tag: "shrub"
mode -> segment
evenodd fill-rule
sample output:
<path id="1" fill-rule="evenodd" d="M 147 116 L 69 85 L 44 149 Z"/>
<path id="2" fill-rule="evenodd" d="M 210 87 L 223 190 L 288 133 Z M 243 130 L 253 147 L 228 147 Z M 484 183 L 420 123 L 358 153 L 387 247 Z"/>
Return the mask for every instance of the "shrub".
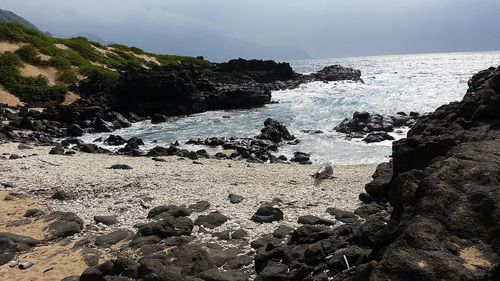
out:
<path id="1" fill-rule="evenodd" d="M 73 38 L 65 40 L 64 43 L 67 46 L 77 52 L 83 57 L 89 60 L 96 61 L 100 59 L 100 56 L 93 46 L 86 38 L 82 37 L 76 37 L 78 38 Z"/>
<path id="2" fill-rule="evenodd" d="M 31 45 L 26 45 L 17 50 L 15 53 L 18 54 L 21 59 L 25 62 L 36 65 L 43 65 L 44 63 L 38 56 L 38 52 L 36 48 Z"/>

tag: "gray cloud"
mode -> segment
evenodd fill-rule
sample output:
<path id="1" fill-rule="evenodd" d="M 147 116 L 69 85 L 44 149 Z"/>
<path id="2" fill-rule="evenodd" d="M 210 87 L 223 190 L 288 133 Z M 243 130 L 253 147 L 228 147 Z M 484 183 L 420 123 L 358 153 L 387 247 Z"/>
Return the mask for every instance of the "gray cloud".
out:
<path id="1" fill-rule="evenodd" d="M 2 0 L 1 8 L 13 11 L 33 22 L 43 30 L 47 30 L 54 34 L 76 34 L 80 32 L 93 33 L 110 41 L 123 42 L 159 52 L 172 52 L 195 55 L 201 54 L 216 60 L 226 59 L 230 56 L 254 56 L 279 58 L 281 46 L 288 46 L 281 51 L 283 58 L 308 56 L 300 48 L 317 57 L 324 57 L 424 52 L 483 50 L 500 49 L 500 0 L 348 0 L 254 0 L 250 1 L 220 0 L 205 1 L 201 0 L 151 0 L 147 1 L 117 0 L 32 0 L 28 1 Z"/>

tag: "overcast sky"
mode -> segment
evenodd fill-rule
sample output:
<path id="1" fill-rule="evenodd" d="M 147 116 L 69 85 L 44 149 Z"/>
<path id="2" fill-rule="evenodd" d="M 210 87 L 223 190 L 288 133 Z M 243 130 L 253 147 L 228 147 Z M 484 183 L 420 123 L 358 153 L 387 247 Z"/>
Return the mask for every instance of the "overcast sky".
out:
<path id="1" fill-rule="evenodd" d="M 139 0 L 1 0 L 0 8 L 12 11 L 24 17 L 42 29 L 56 35 L 70 35 L 86 32 L 94 34 L 106 40 L 134 45 L 152 51 L 206 56 L 216 60 L 225 59 L 229 56 L 250 56 L 255 48 L 261 48 L 257 56 L 268 51 L 270 56 L 282 50 L 284 56 L 311 56 L 317 58 L 389 54 L 458 51 L 500 50 L 500 0 Z"/>

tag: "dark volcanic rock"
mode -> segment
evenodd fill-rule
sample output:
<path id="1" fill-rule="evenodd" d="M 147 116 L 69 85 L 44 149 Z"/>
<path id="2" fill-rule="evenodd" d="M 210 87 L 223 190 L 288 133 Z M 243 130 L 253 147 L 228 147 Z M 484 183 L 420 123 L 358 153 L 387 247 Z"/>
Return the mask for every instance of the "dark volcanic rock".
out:
<path id="1" fill-rule="evenodd" d="M 355 138 L 364 138 L 363 140 L 368 143 L 378 142 L 386 140 L 395 140 L 388 132 L 393 132 L 395 128 L 400 128 L 405 126 L 412 127 L 415 123 L 419 116 L 420 115 L 407 116 L 409 115 L 399 113 L 395 116 L 389 116 L 377 114 L 371 114 L 367 112 L 355 112 L 352 119 L 345 118 L 339 125 L 337 125 L 334 129 L 338 132 L 346 134 L 348 139 Z"/>
<path id="2" fill-rule="evenodd" d="M 69 136 L 73 137 L 77 137 L 81 136 L 86 132 L 77 124 L 72 124 L 72 125 L 68 127 L 67 131 Z"/>
<path id="3" fill-rule="evenodd" d="M 228 198 L 230 202 L 230 203 L 235 204 L 237 204 L 243 201 L 244 199 L 244 197 L 239 195 L 233 194 L 229 194 Z"/>
<path id="4" fill-rule="evenodd" d="M 375 215 L 368 218 L 356 240 L 363 243 L 374 243 L 376 262 L 368 262 L 347 273 L 338 276 L 333 280 L 356 280 L 361 275 L 366 280 L 398 280 L 412 278 L 416 280 L 494 280 L 499 278 L 498 264 L 500 260 L 500 233 L 496 223 L 500 218 L 500 199 L 499 195 L 500 179 L 500 128 L 499 124 L 500 116 L 500 68 L 491 68 L 474 75 L 469 82 L 469 89 L 461 102 L 457 102 L 442 106 L 430 115 L 421 117 L 409 132 L 408 137 L 393 144 L 392 175 L 389 166 L 379 167 L 373 182 L 365 187 L 370 195 L 388 199 L 394 208 L 391 218 L 387 225 Z M 365 209 L 363 213 L 369 214 L 372 210 Z M 473 262 L 476 257 L 480 263 Z"/>
<path id="5" fill-rule="evenodd" d="M 117 146 L 122 145 L 126 143 L 126 140 L 121 137 L 122 136 L 116 135 L 110 135 L 105 141 L 104 139 L 104 144 L 113 146 Z"/>
<path id="6" fill-rule="evenodd" d="M 288 141 L 293 140 L 296 138 L 292 135 L 291 135 L 285 126 L 279 122 L 270 118 L 269 118 L 265 120 L 264 125 L 265 127 L 261 130 L 261 134 L 255 137 L 258 139 L 267 140 L 269 140 L 275 143 L 278 143 L 282 141 Z"/>
<path id="7" fill-rule="evenodd" d="M 162 205 L 164 206 L 159 206 L 154 208 L 149 211 L 147 217 L 150 218 L 155 218 L 163 214 L 166 214 L 170 216 L 177 217 L 182 217 L 189 216 L 192 212 L 190 209 L 183 206 L 180 207 L 172 205 Z"/>
<path id="8" fill-rule="evenodd" d="M 53 147 L 49 152 L 49 154 L 54 155 L 64 155 L 65 149 L 62 147 Z"/>
<path id="9" fill-rule="evenodd" d="M 265 203 L 260 206 L 256 212 L 251 218 L 254 221 L 260 223 L 270 223 L 274 221 L 279 221 L 283 219 L 283 213 L 280 209 L 276 208 L 269 204 Z"/>
<path id="10" fill-rule="evenodd" d="M 118 223 L 116 216 L 94 216 L 94 221 L 97 223 L 102 223 L 105 225 L 113 225 Z"/>
<path id="11" fill-rule="evenodd" d="M 115 164 L 111 166 L 110 165 L 109 169 L 122 170 L 127 170 L 134 169 L 130 166 L 125 164 Z"/>
<path id="12" fill-rule="evenodd" d="M 297 222 L 300 224 L 319 225 L 333 226 L 335 223 L 336 222 L 320 218 L 315 216 L 310 215 L 307 215 L 299 217 Z"/>
<path id="13" fill-rule="evenodd" d="M 131 231 L 124 229 L 121 229 L 96 237 L 95 244 L 97 246 L 104 247 L 108 247 L 114 245 L 119 242 L 129 237 L 133 234 Z"/>
<path id="14" fill-rule="evenodd" d="M 312 74 L 311 76 L 318 80 L 323 81 L 333 81 L 346 80 L 361 81 L 361 72 L 362 71 L 350 68 L 345 68 L 339 65 L 331 65 L 333 66 L 328 66 L 324 68 L 316 73 Z"/>
<path id="15" fill-rule="evenodd" d="M 202 212 L 206 210 L 210 207 L 210 203 L 207 201 L 200 201 L 196 203 L 189 206 L 188 205 L 188 209 L 192 210 L 194 212 Z"/>
<path id="16" fill-rule="evenodd" d="M 378 132 L 374 133 L 370 133 L 362 140 L 368 143 L 379 142 L 381 142 L 385 140 L 394 140 L 394 137 L 385 132 Z"/>
<path id="17" fill-rule="evenodd" d="M 74 200 L 76 199 L 76 195 L 72 193 L 63 191 L 64 190 L 58 190 L 60 191 L 56 191 L 51 197 L 53 199 L 64 201 L 67 200 Z"/>
<path id="18" fill-rule="evenodd" d="M 293 158 L 290 159 L 291 162 L 296 162 L 302 164 L 312 164 L 312 162 L 310 160 L 310 154 L 302 152 L 294 152 L 294 154 Z"/>
<path id="19" fill-rule="evenodd" d="M 47 219 L 53 221 L 49 226 L 50 233 L 48 238 L 49 240 L 59 238 L 70 236 L 80 232 L 83 228 L 83 221 L 75 214 L 71 212 L 53 212 L 47 216 Z"/>
<path id="20" fill-rule="evenodd" d="M 215 228 L 225 223 L 228 219 L 227 217 L 218 212 L 211 212 L 210 214 L 206 215 L 201 215 L 196 219 L 195 224 L 209 228 Z"/>
<path id="21" fill-rule="evenodd" d="M 188 236 L 190 235 L 194 226 L 193 222 L 189 218 L 183 217 L 176 217 L 169 216 L 154 222 L 148 223 L 143 225 L 138 228 L 138 234 L 141 236 L 156 236 L 164 238 L 175 236 L 187 235 Z"/>

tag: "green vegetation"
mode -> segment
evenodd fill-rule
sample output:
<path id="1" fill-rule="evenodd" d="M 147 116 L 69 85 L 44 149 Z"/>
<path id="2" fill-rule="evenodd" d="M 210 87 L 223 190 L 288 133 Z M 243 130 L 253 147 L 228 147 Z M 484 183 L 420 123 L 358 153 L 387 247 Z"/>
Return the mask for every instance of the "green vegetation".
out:
<path id="1" fill-rule="evenodd" d="M 31 102 L 43 102 L 53 100 L 57 100 L 62 101 L 64 93 L 68 90 L 63 86 L 47 86 L 47 78 L 42 76 L 34 77 L 26 77 L 22 76 L 19 69 L 22 65 L 21 57 L 17 54 L 8 52 L 0 54 L 0 83 L 13 94 L 20 98 L 21 100 Z"/>
<path id="2" fill-rule="evenodd" d="M 79 75 L 87 77 L 100 83 L 109 85 L 118 79 L 121 71 L 133 68 L 151 68 L 157 65 L 154 61 L 143 59 L 144 55 L 154 58 L 162 65 L 185 64 L 194 64 L 200 66 L 203 71 L 209 72 L 211 68 L 210 63 L 199 58 L 170 55 L 157 55 L 146 52 L 136 47 L 129 47 L 118 44 L 112 44 L 106 48 L 99 43 L 90 41 L 83 37 L 79 37 L 67 39 L 53 38 L 35 30 L 29 29 L 20 25 L 11 23 L 0 23 L 0 41 L 16 42 L 26 44 L 14 53 L 7 52 L 1 55 L 0 64 L 0 83 L 12 93 L 26 102 L 46 100 L 48 96 L 53 95 L 59 96 L 67 90 L 67 86 L 77 84 Z M 23 77 L 18 70 L 24 62 L 40 67 L 54 67 L 58 72 L 57 80 L 60 85 L 54 86 L 48 86 L 45 77 Z M 40 54 L 50 56 L 48 60 L 43 60 Z"/>

